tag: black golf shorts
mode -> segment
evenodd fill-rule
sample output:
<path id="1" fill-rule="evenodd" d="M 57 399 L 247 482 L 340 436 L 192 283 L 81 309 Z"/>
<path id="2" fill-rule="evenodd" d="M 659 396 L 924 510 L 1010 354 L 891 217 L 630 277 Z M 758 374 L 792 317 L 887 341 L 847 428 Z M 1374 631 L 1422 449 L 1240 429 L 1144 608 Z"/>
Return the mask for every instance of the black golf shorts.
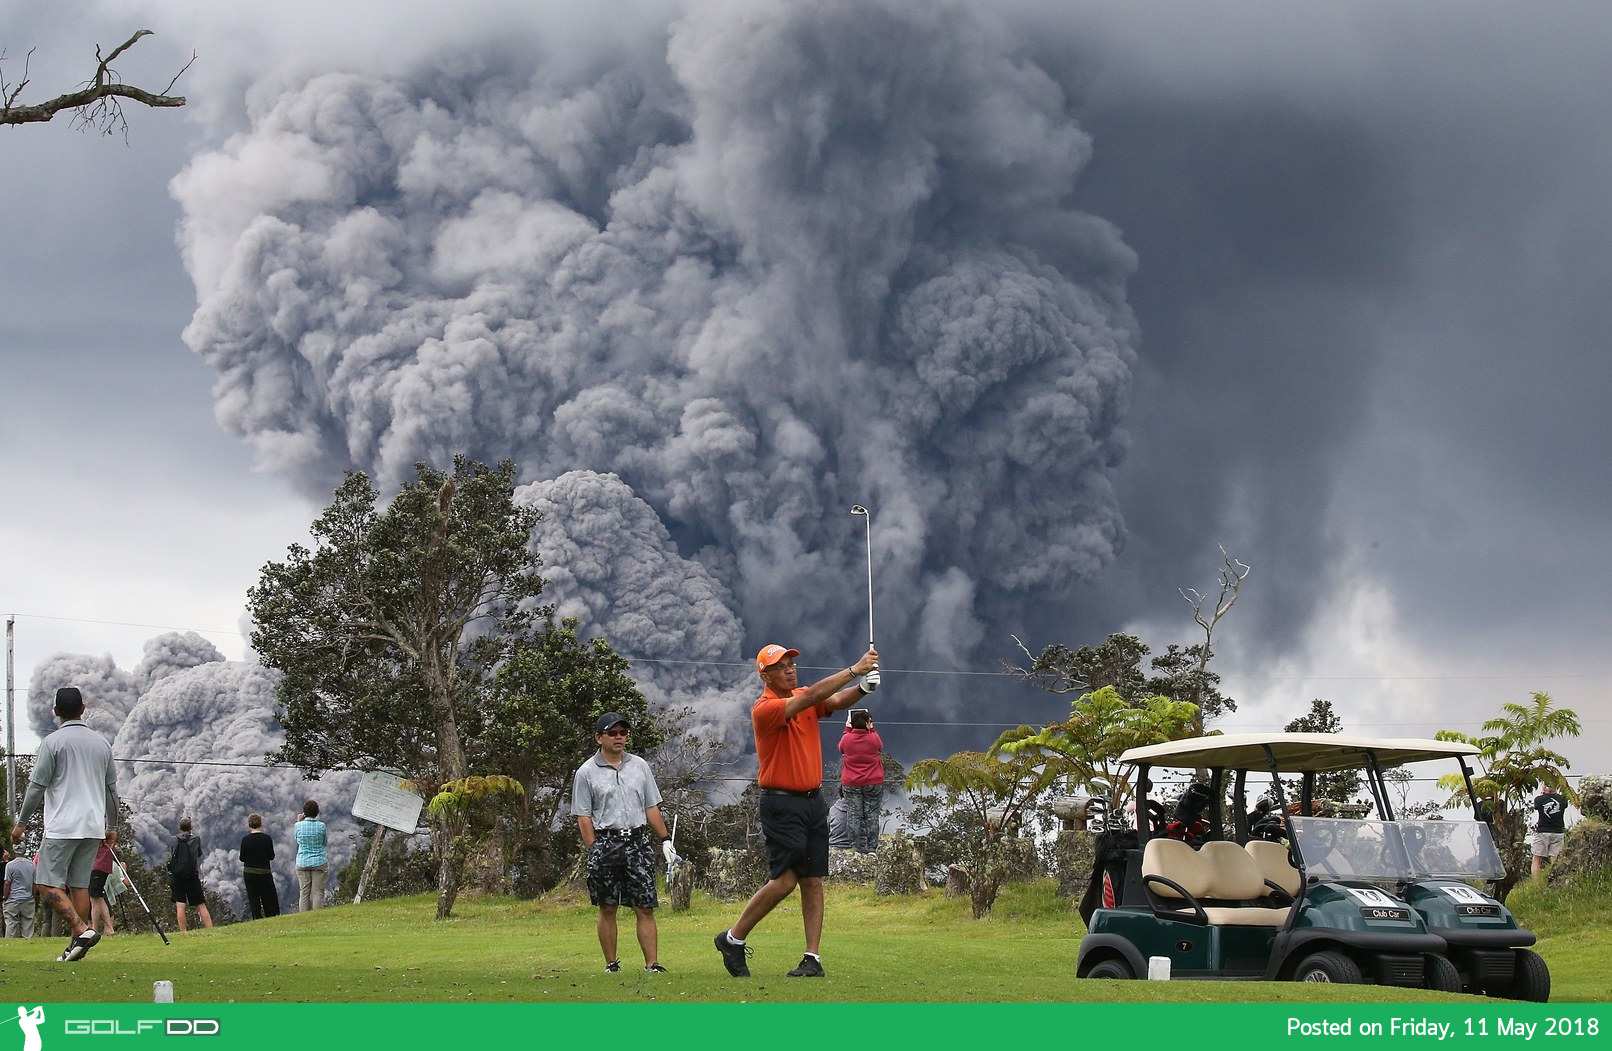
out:
<path id="1" fill-rule="evenodd" d="M 109 872 L 95 870 L 91 872 L 88 887 L 89 898 L 96 899 L 105 898 L 105 887 L 110 875 Z"/>
<path id="2" fill-rule="evenodd" d="M 775 879 L 791 869 L 798 877 L 827 877 L 829 862 L 829 829 L 828 812 L 821 793 L 811 797 L 762 793 L 759 807 L 760 822 L 767 848 L 770 878 Z"/>

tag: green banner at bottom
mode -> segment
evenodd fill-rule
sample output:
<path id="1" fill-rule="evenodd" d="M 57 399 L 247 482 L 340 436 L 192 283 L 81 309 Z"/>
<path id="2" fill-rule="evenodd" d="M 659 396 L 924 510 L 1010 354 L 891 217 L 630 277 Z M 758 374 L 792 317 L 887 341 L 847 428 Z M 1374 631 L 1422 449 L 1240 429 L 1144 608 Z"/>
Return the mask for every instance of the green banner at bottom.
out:
<path id="1" fill-rule="evenodd" d="M 752 1042 L 767 1033 L 829 1041 L 858 1033 L 872 1038 L 899 1034 L 900 1047 L 932 1041 L 945 1048 L 969 1038 L 1043 1044 L 1107 1039 L 1148 1043 L 1164 1031 L 1202 1051 L 1345 1046 L 1362 1041 L 1410 1046 L 1445 1045 L 1478 1051 L 1489 1046 L 1540 1041 L 1551 1047 L 1603 1046 L 1610 1016 L 1603 1004 L 1512 1005 L 1487 1002 L 1473 1005 L 1411 1005 L 1011 1004 L 1001 1005 L 805 1004 L 424 1005 L 242 1004 L 185 1005 L 23 1004 L 0 1022 L 0 1030 L 20 1029 L 16 1036 L 0 1035 L 0 1051 L 9 1046 L 31 1051 L 107 1048 L 227 1046 L 233 1051 L 283 1048 L 310 1040 L 410 1047 L 507 1040 L 525 1047 L 585 1043 L 622 1030 L 650 1040 L 658 1050 Z"/>

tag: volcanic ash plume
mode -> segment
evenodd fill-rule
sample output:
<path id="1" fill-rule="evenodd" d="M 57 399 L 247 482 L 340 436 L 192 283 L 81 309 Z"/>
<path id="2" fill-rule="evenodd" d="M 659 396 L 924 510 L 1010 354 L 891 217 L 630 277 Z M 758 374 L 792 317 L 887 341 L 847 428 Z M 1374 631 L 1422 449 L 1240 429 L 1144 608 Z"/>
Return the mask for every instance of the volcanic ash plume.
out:
<path id="1" fill-rule="evenodd" d="M 328 830 L 331 873 L 337 872 L 351 857 L 357 825 L 349 815 L 360 775 L 353 773 L 329 774 L 317 782 L 304 782 L 296 770 L 264 767 L 264 757 L 283 743 L 283 734 L 275 718 L 274 674 L 255 664 L 215 661 L 165 676 L 139 698 L 112 746 L 119 763 L 119 792 L 130 811 L 131 844 L 146 860 L 160 865 L 170 851 L 181 817 L 189 817 L 203 845 L 202 881 L 242 912 L 244 897 L 238 851 L 250 812 L 260 812 L 277 849 L 273 868 L 283 902 L 295 902 L 295 844 L 290 829 L 308 797 L 319 799 Z"/>
<path id="2" fill-rule="evenodd" d="M 201 301 L 185 339 L 217 372 L 217 418 L 253 444 L 263 462 L 323 496 L 349 465 L 369 470 L 385 488 L 411 478 L 414 461 L 513 457 L 544 500 L 573 502 L 574 545 L 545 532 L 552 600 L 586 613 L 621 648 L 742 662 L 746 649 L 776 637 L 837 662 L 861 634 L 862 531 L 845 513 L 854 501 L 872 506 L 881 621 L 909 666 L 950 667 L 980 662 L 982 611 L 1059 591 L 1109 562 L 1125 534 L 1108 478 L 1121 457 L 1134 328 L 1122 287 L 1134 259 L 1110 226 L 1066 205 L 1091 151 L 1059 88 L 1013 41 L 958 4 L 830 1 L 700 4 L 661 32 L 657 52 L 514 61 L 489 41 L 405 74 L 330 73 L 250 95 L 245 129 L 194 160 L 172 185 L 185 213 L 181 240 Z M 709 670 L 672 690 L 731 689 L 734 673 Z M 601 528 L 621 535 L 625 544 L 591 542 Z"/>
<path id="3" fill-rule="evenodd" d="M 694 708 L 691 729 L 729 740 L 743 735 L 752 691 L 747 686 L 737 695 L 711 688 L 714 667 L 732 663 L 743 641 L 725 589 L 702 564 L 679 557 L 664 526 L 651 508 L 614 476 L 576 470 L 551 481 L 528 484 L 516 492 L 516 501 L 544 512 L 532 543 L 543 559 L 557 618 L 576 617 L 583 637 L 606 637 L 619 652 L 634 655 L 633 676 L 656 707 Z"/>
<path id="4" fill-rule="evenodd" d="M 118 667 L 110 654 L 94 657 L 84 654 L 56 653 L 36 665 L 30 679 L 27 702 L 30 729 L 41 738 L 55 731 L 60 724 L 54 714 L 55 695 L 58 688 L 70 686 L 79 688 L 85 703 L 84 722 L 111 740 L 116 736 L 127 715 L 137 702 L 140 690 L 136 677 Z"/>

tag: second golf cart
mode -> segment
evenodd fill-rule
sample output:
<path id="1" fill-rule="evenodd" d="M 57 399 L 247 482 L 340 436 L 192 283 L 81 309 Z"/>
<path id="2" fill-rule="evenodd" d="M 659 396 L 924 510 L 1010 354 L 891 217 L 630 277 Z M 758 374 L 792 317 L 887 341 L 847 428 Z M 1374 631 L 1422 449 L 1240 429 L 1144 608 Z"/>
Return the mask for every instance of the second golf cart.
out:
<path id="1" fill-rule="evenodd" d="M 1541 1002 L 1549 997 L 1549 974 L 1542 959 L 1528 948 L 1535 941 L 1500 902 L 1472 884 L 1504 874 L 1488 825 L 1480 820 L 1395 820 L 1382 771 L 1410 763 L 1456 759 L 1470 791 L 1472 745 L 1424 739 L 1374 739 L 1332 734 L 1223 734 L 1128 750 L 1120 759 L 1134 766 L 1140 828 L 1106 833 L 1088 896 L 1093 904 L 1077 959 L 1077 977 L 1134 978 L 1148 974 L 1150 958 L 1168 958 L 1172 977 L 1385 984 L 1457 992 L 1466 990 Z M 1375 818 L 1315 817 L 1313 793 L 1317 773 L 1361 770 L 1376 806 Z M 1170 821 L 1152 795 L 1159 770 L 1209 771 L 1210 783 L 1188 785 Z M 1268 778 L 1269 805 L 1250 814 L 1246 805 L 1251 776 Z M 1281 776 L 1299 780 L 1299 799 L 1290 807 Z"/>

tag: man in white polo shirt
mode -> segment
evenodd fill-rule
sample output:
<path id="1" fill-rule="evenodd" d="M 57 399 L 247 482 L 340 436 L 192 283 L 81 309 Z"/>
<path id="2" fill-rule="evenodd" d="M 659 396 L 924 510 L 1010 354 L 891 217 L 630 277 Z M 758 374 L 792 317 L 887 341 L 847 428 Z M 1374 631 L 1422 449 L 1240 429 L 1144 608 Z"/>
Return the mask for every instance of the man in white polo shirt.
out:
<path id="1" fill-rule="evenodd" d="M 579 767 L 574 777 L 571 814 L 576 817 L 587 856 L 587 880 L 591 903 L 599 908 L 597 931 L 608 973 L 619 973 L 617 910 L 622 903 L 634 909 L 637 935 L 644 957 L 646 973 L 666 973 L 658 958 L 658 935 L 654 911 L 658 904 L 654 865 L 655 849 L 648 834 L 653 831 L 670 866 L 674 856 L 660 808 L 661 795 L 648 762 L 624 750 L 630 728 L 625 716 L 609 711 L 596 720 L 597 752 Z"/>
<path id="2" fill-rule="evenodd" d="M 84 701 L 77 687 L 62 687 L 55 693 L 54 712 L 61 725 L 41 742 L 25 796 L 12 832 L 13 844 L 22 842 L 24 822 L 43 808 L 44 836 L 39 853 L 35 884 L 42 900 L 64 920 L 74 936 L 58 960 L 67 963 L 81 959 L 100 939 L 99 933 L 89 926 L 90 904 L 88 888 L 96 854 L 117 811 L 116 774 L 110 746 L 104 737 L 83 721 Z"/>

